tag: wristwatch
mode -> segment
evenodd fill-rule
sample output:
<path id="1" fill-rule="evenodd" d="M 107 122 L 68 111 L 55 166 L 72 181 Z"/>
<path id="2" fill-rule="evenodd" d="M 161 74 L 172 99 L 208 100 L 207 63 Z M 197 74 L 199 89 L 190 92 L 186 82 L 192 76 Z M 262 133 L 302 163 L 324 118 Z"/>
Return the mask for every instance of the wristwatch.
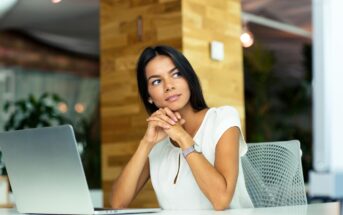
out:
<path id="1" fill-rule="evenodd" d="M 183 157 L 186 158 L 190 153 L 194 152 L 201 153 L 201 151 L 198 146 L 197 144 L 193 144 L 193 145 L 187 148 L 182 151 Z"/>

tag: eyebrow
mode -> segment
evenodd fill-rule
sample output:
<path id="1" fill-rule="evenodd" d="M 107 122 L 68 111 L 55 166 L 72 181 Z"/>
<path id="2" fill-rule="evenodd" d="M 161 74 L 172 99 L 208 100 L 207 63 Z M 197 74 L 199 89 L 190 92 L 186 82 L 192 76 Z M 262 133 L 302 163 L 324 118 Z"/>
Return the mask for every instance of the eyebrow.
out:
<path id="1" fill-rule="evenodd" d="M 161 76 L 159 75 L 154 75 L 150 76 L 147 80 L 148 81 L 153 78 L 157 78 Z M 168 73 L 169 73 L 173 72 L 176 68 L 177 70 L 177 67 L 175 67 L 168 71 Z"/>

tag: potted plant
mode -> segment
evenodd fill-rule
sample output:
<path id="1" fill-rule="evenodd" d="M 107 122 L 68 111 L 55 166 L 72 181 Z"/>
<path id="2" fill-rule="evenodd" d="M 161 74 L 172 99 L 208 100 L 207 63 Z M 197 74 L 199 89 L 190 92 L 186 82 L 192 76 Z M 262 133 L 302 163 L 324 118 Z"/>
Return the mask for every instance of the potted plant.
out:
<path id="1" fill-rule="evenodd" d="M 59 103 L 64 102 L 57 94 L 49 93 L 44 93 L 38 98 L 32 95 L 29 95 L 28 98 L 19 100 L 14 102 L 8 101 L 4 104 L 3 108 L 4 112 L 8 113 L 9 117 L 7 121 L 4 126 L 5 131 L 22 129 L 29 128 L 44 127 L 65 124 L 72 122 L 64 116 L 58 109 Z M 1 151 L 0 152 L 0 175 L 6 175 L 6 171 L 3 167 Z"/>
<path id="2" fill-rule="evenodd" d="M 59 109 L 60 105 L 66 103 L 59 95 L 52 93 L 45 93 L 38 97 L 30 95 L 26 98 L 15 101 L 16 102 L 9 101 L 5 103 L 3 108 L 4 112 L 8 113 L 9 117 L 4 126 L 4 130 L 8 131 L 11 130 L 16 130 L 28 128 L 45 127 L 60 125 L 65 124 L 69 124 L 73 126 L 76 139 L 78 142 L 78 149 L 80 154 L 84 154 L 85 166 L 94 166 L 93 162 L 98 162 L 99 158 L 95 159 L 94 156 L 100 156 L 93 154 L 99 153 L 98 144 L 88 144 L 89 150 L 84 152 L 84 149 L 88 142 L 98 142 L 97 140 L 93 140 L 88 131 L 91 127 L 91 124 L 84 119 L 81 115 L 77 115 L 76 119 L 72 120 L 66 117 Z M 0 153 L 0 175 L 6 175 L 6 171 L 5 168 L 1 168 L 1 150 Z"/>
<path id="3" fill-rule="evenodd" d="M 6 102 L 4 106 L 4 111 L 10 113 L 9 120 L 5 123 L 4 130 L 16 130 L 28 128 L 45 127 L 70 123 L 70 122 L 58 109 L 58 104 L 64 101 L 56 94 L 45 93 L 38 98 L 32 95 L 29 95 L 28 98 L 19 100 L 15 102 Z"/>
<path id="4" fill-rule="evenodd" d="M 58 104 L 64 101 L 56 94 L 45 93 L 38 98 L 32 95 L 29 95 L 28 98 L 19 100 L 14 102 L 8 101 L 5 103 L 3 108 L 4 112 L 8 113 L 9 115 L 8 121 L 5 123 L 4 128 L 5 131 L 22 129 L 29 128 L 44 127 L 70 123 L 70 122 L 58 109 Z M 9 204 L 9 185 L 7 176 L 2 159 L 2 154 L 0 150 L 0 192 L 1 192 L 0 205 L 2 207 L 11 207 L 11 204 Z"/>

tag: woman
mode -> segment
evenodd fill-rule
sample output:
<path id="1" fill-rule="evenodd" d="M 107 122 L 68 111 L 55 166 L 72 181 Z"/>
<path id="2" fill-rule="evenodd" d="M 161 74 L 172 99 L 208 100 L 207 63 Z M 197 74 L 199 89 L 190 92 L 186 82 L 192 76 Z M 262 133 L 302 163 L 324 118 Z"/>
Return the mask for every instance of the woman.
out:
<path id="1" fill-rule="evenodd" d="M 111 203 L 114 208 L 126 208 L 150 178 L 161 208 L 166 209 L 210 209 L 221 210 L 229 208 L 253 207 L 245 186 L 243 174 L 239 157 L 246 153 L 247 147 L 241 132 L 239 115 L 233 107 L 227 106 L 215 108 L 209 108 L 204 99 L 199 81 L 192 67 L 186 58 L 176 49 L 166 46 L 147 47 L 140 56 L 137 67 L 137 79 L 140 96 L 149 115 L 147 130 L 136 151 L 114 183 Z"/>

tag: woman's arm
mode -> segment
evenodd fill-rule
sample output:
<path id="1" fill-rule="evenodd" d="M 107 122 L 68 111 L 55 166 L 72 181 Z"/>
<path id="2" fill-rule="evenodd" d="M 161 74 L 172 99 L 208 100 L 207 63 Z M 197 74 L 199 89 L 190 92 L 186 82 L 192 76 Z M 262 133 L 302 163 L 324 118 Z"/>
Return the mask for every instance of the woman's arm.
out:
<path id="1" fill-rule="evenodd" d="M 136 151 L 128 163 L 114 182 L 112 190 L 111 206 L 114 208 L 124 208 L 128 206 L 150 177 L 149 168 L 149 163 L 148 156 L 154 145 L 158 143 L 167 136 L 167 135 L 164 129 L 169 129 L 173 125 L 177 123 L 176 121 L 181 118 L 179 113 L 174 113 L 169 110 L 159 109 L 150 116 L 153 117 L 160 116 L 159 121 L 149 121 L 147 130 Z M 182 121 L 178 123 L 182 123 Z"/>
<path id="2" fill-rule="evenodd" d="M 147 144 L 141 141 L 135 153 L 114 182 L 112 187 L 111 206 L 114 208 L 126 208 L 131 202 L 139 192 L 148 180 L 150 176 L 149 169 L 149 164 L 148 155 L 152 148 Z"/>
<path id="3" fill-rule="evenodd" d="M 223 210 L 228 206 L 232 199 L 235 189 L 238 175 L 239 161 L 239 144 L 240 130 L 236 127 L 232 127 L 224 132 L 216 146 L 215 159 L 214 167 L 212 166 L 202 153 L 192 153 L 188 155 L 186 159 L 190 167 L 194 177 L 201 190 L 210 201 L 216 210 Z M 182 135 L 177 141 L 183 150 L 194 144 L 193 139 L 188 135 Z"/>

